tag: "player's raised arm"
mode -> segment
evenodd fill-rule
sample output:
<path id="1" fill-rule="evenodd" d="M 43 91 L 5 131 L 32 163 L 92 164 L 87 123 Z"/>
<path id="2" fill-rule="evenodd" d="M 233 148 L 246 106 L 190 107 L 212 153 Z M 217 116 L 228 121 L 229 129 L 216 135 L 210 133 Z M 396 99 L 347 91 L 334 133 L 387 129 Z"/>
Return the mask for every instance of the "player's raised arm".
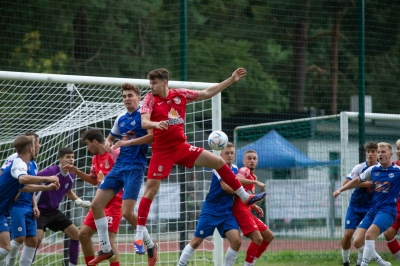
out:
<path id="1" fill-rule="evenodd" d="M 56 176 L 38 176 L 26 175 L 22 175 L 18 177 L 19 183 L 24 184 L 30 184 L 47 183 L 58 183 L 59 181 L 58 177 Z"/>
<path id="2" fill-rule="evenodd" d="M 99 184 L 98 183 L 97 179 L 90 175 L 85 173 L 77 168 L 77 167 L 73 165 L 68 164 L 62 167 L 64 168 L 61 168 L 65 171 L 70 172 L 81 178 L 82 180 L 91 184 L 95 186 Z"/>
<path id="3" fill-rule="evenodd" d="M 21 192 L 34 192 L 43 191 L 47 191 L 60 188 L 59 187 L 59 183 L 51 183 L 47 185 L 40 185 L 32 184 L 28 184 L 21 189 Z"/>
<path id="4" fill-rule="evenodd" d="M 129 140 L 121 140 L 115 143 L 113 149 L 118 149 L 119 147 L 135 145 L 149 144 L 152 142 L 153 142 L 154 137 L 153 136 L 153 130 L 151 129 L 149 129 L 147 134 L 143 136 L 138 138 L 134 138 Z"/>
<path id="5" fill-rule="evenodd" d="M 225 80 L 220 83 L 210 87 L 202 91 L 199 91 L 198 98 L 197 96 L 196 100 L 203 100 L 211 98 L 228 87 L 229 86 L 236 82 L 243 77 L 245 77 L 247 72 L 244 68 L 239 68 L 233 72 L 232 76 Z"/>

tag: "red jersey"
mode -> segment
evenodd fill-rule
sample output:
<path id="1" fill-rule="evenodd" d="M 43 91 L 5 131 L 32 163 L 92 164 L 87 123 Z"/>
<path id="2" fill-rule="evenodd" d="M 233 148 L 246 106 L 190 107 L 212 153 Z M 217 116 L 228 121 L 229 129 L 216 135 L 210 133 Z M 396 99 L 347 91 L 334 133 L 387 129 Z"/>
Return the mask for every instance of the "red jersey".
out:
<path id="1" fill-rule="evenodd" d="M 199 92 L 194 90 L 182 89 L 170 89 L 167 97 L 163 98 L 159 96 L 155 96 L 151 93 L 148 93 L 143 100 L 141 110 L 141 114 L 150 114 L 150 120 L 156 122 L 168 120 L 168 130 L 153 129 L 154 140 L 152 146 L 153 151 L 159 149 L 163 149 L 178 145 L 186 141 L 186 137 L 184 133 L 184 124 L 186 112 L 186 104 L 195 100 L 198 96 Z"/>
<path id="2" fill-rule="evenodd" d="M 90 171 L 90 175 L 91 175 L 93 179 L 97 180 L 99 184 L 110 171 L 114 165 L 115 162 L 119 154 L 120 150 L 119 148 L 115 150 L 111 146 L 111 153 L 106 152 L 103 154 L 97 154 L 92 157 L 92 163 Z M 122 200 L 122 195 L 123 191 L 121 190 L 116 196 L 120 197 Z"/>
<path id="3" fill-rule="evenodd" d="M 396 206 L 396 210 L 399 215 L 400 211 L 400 196 L 399 194 L 398 201 Z M 393 161 L 393 163 L 400 166 L 399 162 L 400 161 L 397 160 Z"/>
<path id="4" fill-rule="evenodd" d="M 252 180 L 257 180 L 257 176 L 255 174 L 251 173 L 251 170 L 250 169 L 246 167 L 243 167 L 239 169 L 238 174 L 247 179 Z M 250 206 L 245 205 L 240 198 L 236 195 L 235 194 L 235 198 L 233 206 L 233 211 L 239 211 L 245 209 L 245 210 L 250 208 Z M 243 188 L 247 191 L 251 191 L 251 193 L 254 193 L 255 191 L 255 184 L 251 184 L 253 185 L 243 185 Z"/>

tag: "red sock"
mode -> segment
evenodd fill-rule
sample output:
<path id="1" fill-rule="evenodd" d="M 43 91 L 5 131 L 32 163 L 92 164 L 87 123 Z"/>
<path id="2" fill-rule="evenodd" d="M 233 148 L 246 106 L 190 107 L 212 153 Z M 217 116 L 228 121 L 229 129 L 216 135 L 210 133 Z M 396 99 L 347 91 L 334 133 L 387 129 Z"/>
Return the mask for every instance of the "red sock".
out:
<path id="1" fill-rule="evenodd" d="M 269 244 L 270 243 L 268 243 L 265 241 L 263 241 L 259 247 L 258 251 L 257 252 L 256 258 L 260 258 L 260 257 L 267 248 Z"/>
<path id="2" fill-rule="evenodd" d="M 138 211 L 138 225 L 145 226 L 147 221 L 148 216 L 152 202 L 152 201 L 144 197 L 143 196 L 139 204 Z"/>
<path id="3" fill-rule="evenodd" d="M 256 258 L 258 250 L 260 246 L 253 242 L 251 242 L 247 250 L 246 255 L 245 261 L 249 263 L 251 263 L 253 262 L 254 258 Z"/>
<path id="4" fill-rule="evenodd" d="M 224 166 L 217 170 L 216 170 L 219 175 L 225 183 L 229 186 L 235 191 L 241 187 L 241 184 L 235 175 L 226 163 Z"/>
<path id="5" fill-rule="evenodd" d="M 85 256 L 84 259 L 86 263 L 86 265 L 90 265 L 88 263 L 96 257 L 94 256 Z"/>
<path id="6" fill-rule="evenodd" d="M 120 266 L 120 262 L 110 262 L 110 266 Z"/>
<path id="7" fill-rule="evenodd" d="M 400 243 L 395 239 L 397 238 L 393 238 L 393 239 L 387 242 L 387 245 L 392 254 L 396 254 L 399 250 L 400 252 Z"/>

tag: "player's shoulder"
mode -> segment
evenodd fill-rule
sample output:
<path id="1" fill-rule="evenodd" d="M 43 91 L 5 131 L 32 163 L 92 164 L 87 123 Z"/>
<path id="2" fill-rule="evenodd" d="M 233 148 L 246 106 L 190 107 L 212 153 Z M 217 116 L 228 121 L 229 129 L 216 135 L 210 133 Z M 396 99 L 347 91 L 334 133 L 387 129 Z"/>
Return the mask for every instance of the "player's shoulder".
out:
<path id="1" fill-rule="evenodd" d="M 232 164 L 231 169 L 234 169 L 239 170 L 238 166 L 234 164 Z"/>
<path id="2" fill-rule="evenodd" d="M 243 174 L 247 176 L 248 175 L 250 174 L 250 169 L 247 167 L 241 167 L 238 171 L 239 174 Z"/>
<path id="3" fill-rule="evenodd" d="M 18 154 L 16 153 L 14 153 L 12 154 L 6 158 L 6 161 L 11 161 L 18 157 Z"/>

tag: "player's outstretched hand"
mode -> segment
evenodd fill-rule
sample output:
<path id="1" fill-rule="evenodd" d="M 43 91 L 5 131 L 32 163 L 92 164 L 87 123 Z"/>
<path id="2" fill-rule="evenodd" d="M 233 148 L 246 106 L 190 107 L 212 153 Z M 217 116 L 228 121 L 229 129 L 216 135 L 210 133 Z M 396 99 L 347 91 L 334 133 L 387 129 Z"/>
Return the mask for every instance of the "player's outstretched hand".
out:
<path id="1" fill-rule="evenodd" d="M 90 209 L 91 203 L 90 201 L 83 201 L 82 199 L 78 198 L 79 199 L 75 200 L 75 203 L 79 206 L 86 209 Z"/>
<path id="2" fill-rule="evenodd" d="M 158 122 L 156 126 L 157 129 L 166 130 L 168 129 L 168 122 L 167 120 L 163 120 L 163 121 Z"/>
<path id="3" fill-rule="evenodd" d="M 260 217 L 264 217 L 264 213 L 262 208 L 255 204 L 254 203 L 251 207 L 251 209 L 255 211 Z"/>
<path id="4" fill-rule="evenodd" d="M 104 146 L 106 151 L 110 153 L 112 152 L 111 148 L 113 144 L 111 143 L 106 139 L 105 141 L 105 145 Z"/>
<path id="5" fill-rule="evenodd" d="M 265 183 L 264 183 L 257 181 L 257 186 L 259 186 L 261 190 L 261 191 L 265 191 Z"/>
<path id="6" fill-rule="evenodd" d="M 47 177 L 47 179 L 46 184 L 47 182 L 50 183 L 59 183 L 59 178 L 56 176 L 51 176 Z"/>
<path id="7" fill-rule="evenodd" d="M 51 183 L 47 185 L 45 185 L 46 190 L 54 190 L 54 189 L 58 190 L 60 186 L 61 185 L 57 182 L 53 182 L 55 183 Z"/>
<path id="8" fill-rule="evenodd" d="M 114 145 L 112 149 L 115 150 L 121 147 L 128 146 L 130 145 L 129 141 L 119 140 L 121 141 L 117 141 Z"/>
<path id="9" fill-rule="evenodd" d="M 78 169 L 77 167 L 73 165 L 68 164 L 62 167 L 64 168 L 61 168 L 65 171 L 72 172 L 70 173 L 77 174 Z"/>
<path id="10" fill-rule="evenodd" d="M 37 207 L 33 207 L 33 209 L 34 219 L 38 219 L 40 215 L 40 212 L 38 208 Z"/>
<path id="11" fill-rule="evenodd" d="M 333 192 L 333 197 L 336 198 L 341 194 L 341 191 L 339 190 L 337 190 Z"/>
<path id="12" fill-rule="evenodd" d="M 243 77 L 245 77 L 247 73 L 247 71 L 243 68 L 239 68 L 237 69 L 233 72 L 232 77 L 233 78 L 235 82 L 242 78 Z"/>

